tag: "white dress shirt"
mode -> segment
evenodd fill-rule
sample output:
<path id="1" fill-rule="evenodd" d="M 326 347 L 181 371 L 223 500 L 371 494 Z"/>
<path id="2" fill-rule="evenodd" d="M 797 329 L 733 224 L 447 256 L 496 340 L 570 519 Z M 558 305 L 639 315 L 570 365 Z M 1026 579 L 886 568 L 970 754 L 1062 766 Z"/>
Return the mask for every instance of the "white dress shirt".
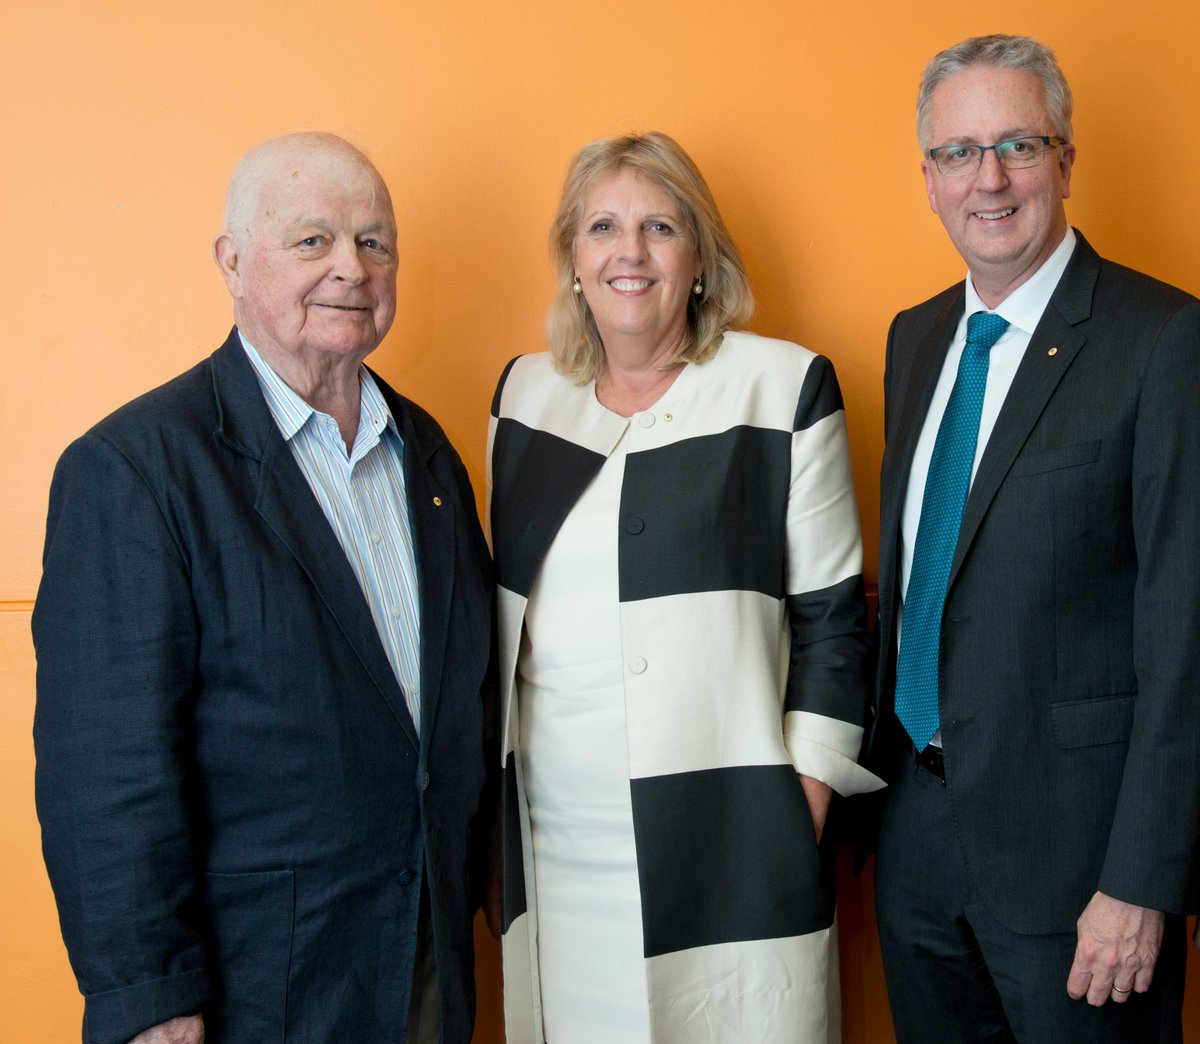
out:
<path id="1" fill-rule="evenodd" d="M 1076 242 L 1074 231 L 1068 228 L 1063 240 L 1038 271 L 1016 289 L 994 310 L 989 310 L 979 297 L 968 271 L 965 288 L 965 307 L 943 365 L 913 456 L 901 519 L 900 560 L 901 605 L 898 611 L 898 633 L 902 643 L 903 627 L 903 599 L 907 591 L 925 487 L 935 441 L 956 377 L 966 339 L 968 318 L 977 311 L 994 311 L 1011 324 L 990 351 L 988 374 L 971 476 L 973 481 L 986 446 L 1034 331 L 1066 268 Z M 931 743 L 941 746 L 940 730 Z"/>
<path id="2" fill-rule="evenodd" d="M 242 344 L 257 376 L 270 411 L 341 546 L 363 592 L 391 666 L 400 685 L 418 734 L 420 730 L 420 627 L 418 583 L 403 467 L 404 444 L 386 402 L 366 367 L 360 367 L 360 416 L 356 438 L 348 455 L 335 418 L 314 409 L 283 381 L 243 336 Z"/>

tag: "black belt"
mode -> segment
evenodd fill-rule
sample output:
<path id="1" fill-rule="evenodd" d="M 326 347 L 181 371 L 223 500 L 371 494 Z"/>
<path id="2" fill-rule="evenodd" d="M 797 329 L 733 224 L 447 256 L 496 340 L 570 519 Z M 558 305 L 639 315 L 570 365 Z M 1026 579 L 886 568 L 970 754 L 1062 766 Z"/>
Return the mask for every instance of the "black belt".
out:
<path id="1" fill-rule="evenodd" d="M 905 739 L 910 755 L 915 754 L 915 760 L 917 765 L 932 774 L 944 784 L 946 780 L 945 773 L 943 752 L 941 748 L 932 745 L 926 746 L 921 752 L 914 752 L 913 745 L 910 738 L 905 734 Z"/>

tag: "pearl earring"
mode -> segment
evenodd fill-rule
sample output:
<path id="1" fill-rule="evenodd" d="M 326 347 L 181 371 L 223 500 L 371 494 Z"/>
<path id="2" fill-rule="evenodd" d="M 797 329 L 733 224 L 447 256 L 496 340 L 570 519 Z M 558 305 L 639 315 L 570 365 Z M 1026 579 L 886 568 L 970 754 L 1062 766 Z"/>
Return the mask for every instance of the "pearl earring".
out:
<path id="1" fill-rule="evenodd" d="M 698 276 L 692 290 L 693 294 L 697 296 L 701 295 L 703 292 L 702 276 Z"/>
<path id="2" fill-rule="evenodd" d="M 582 294 L 582 288 L 580 280 L 577 274 L 573 282 L 572 287 L 574 294 Z"/>

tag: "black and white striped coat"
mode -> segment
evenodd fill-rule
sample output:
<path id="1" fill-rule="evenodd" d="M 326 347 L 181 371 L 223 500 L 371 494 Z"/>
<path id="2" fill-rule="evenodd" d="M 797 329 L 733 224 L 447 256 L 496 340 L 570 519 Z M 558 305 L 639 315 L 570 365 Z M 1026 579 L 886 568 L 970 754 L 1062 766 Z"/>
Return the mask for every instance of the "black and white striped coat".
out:
<path id="1" fill-rule="evenodd" d="M 536 911 L 515 682 L 527 598 L 557 529 L 628 428 L 629 442 L 620 503 L 619 580 L 631 789 L 654 1042 L 753 1041 L 757 1043 L 837 1040 L 839 1022 L 833 888 L 796 772 L 822 779 L 843 795 L 877 788 L 879 781 L 857 765 L 866 705 L 861 543 L 840 391 L 830 362 L 794 344 L 730 332 L 712 361 L 686 366 L 659 404 L 627 420 L 598 406 L 592 384 L 580 388 L 556 373 L 547 354 L 517 358 L 502 375 L 493 404 L 489 438 L 490 517 L 498 585 L 504 770 L 504 957 L 508 1040 L 517 1044 L 542 1041 L 536 948 Z"/>

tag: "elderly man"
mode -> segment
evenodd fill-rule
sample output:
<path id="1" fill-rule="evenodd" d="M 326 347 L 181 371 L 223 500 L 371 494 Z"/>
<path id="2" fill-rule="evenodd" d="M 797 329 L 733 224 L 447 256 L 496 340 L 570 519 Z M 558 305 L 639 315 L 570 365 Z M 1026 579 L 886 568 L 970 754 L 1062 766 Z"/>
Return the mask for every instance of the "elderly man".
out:
<path id="1" fill-rule="evenodd" d="M 1070 91 L 1050 51 L 1033 39 L 996 36 L 968 40 L 936 56 L 926 69 L 918 100 L 918 126 L 928 200 L 969 269 L 966 280 L 895 318 L 887 344 L 879 602 L 879 704 L 869 763 L 891 778 L 877 844 L 877 913 L 897 1034 L 901 1041 L 1178 1041 L 1185 952 L 1184 914 L 1196 910 L 1200 839 L 1200 548 L 1200 302 L 1187 294 L 1100 258 L 1065 218 L 1073 161 Z"/>
<path id="2" fill-rule="evenodd" d="M 66 451 L 55 472 L 34 633 L 38 659 L 37 796 L 46 859 L 73 968 L 86 999 L 84 1037 L 92 1042 L 469 1041 L 473 1021 L 472 852 L 479 847 L 485 774 L 483 686 L 489 658 L 491 572 L 466 471 L 435 421 L 362 365 L 393 323 L 397 232 L 387 187 L 366 157 L 334 135 L 300 133 L 252 149 L 233 174 L 215 257 L 233 299 L 236 329 L 209 359 L 100 422 Z"/>

